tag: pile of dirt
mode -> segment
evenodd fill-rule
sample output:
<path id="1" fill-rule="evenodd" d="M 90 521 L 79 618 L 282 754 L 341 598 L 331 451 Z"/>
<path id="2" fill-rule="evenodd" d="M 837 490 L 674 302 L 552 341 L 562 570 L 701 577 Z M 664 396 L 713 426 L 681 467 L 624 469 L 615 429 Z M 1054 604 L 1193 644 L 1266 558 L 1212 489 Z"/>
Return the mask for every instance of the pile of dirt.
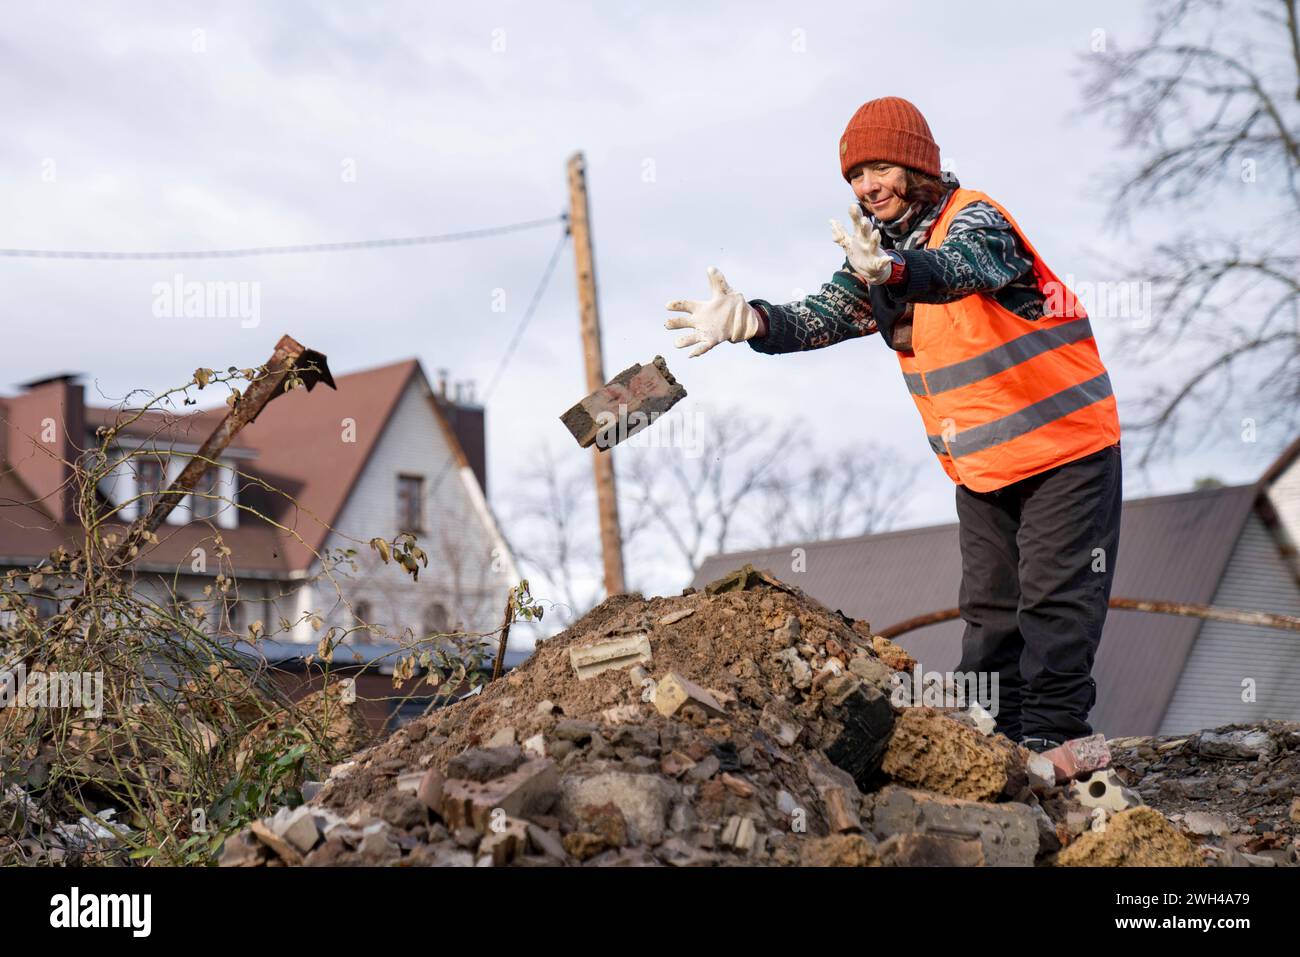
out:
<path id="1" fill-rule="evenodd" d="M 697 592 L 649 599 L 634 595 L 612 597 L 560 635 L 540 643 L 529 661 L 479 694 L 413 722 L 335 769 L 308 804 L 264 820 L 226 841 L 221 863 L 226 866 L 376 864 L 411 865 L 1037 865 L 1124 861 L 1134 833 L 1160 849 L 1139 863 L 1198 864 L 1205 858 L 1173 823 L 1155 811 L 1130 818 L 1083 805 L 1071 784 L 1043 777 L 1041 758 L 990 732 L 981 709 L 918 707 L 894 698 L 894 675 L 916 664 L 902 649 L 787 585 L 748 567 Z M 1059 853 L 1086 833 L 1091 840 L 1070 858 Z"/>

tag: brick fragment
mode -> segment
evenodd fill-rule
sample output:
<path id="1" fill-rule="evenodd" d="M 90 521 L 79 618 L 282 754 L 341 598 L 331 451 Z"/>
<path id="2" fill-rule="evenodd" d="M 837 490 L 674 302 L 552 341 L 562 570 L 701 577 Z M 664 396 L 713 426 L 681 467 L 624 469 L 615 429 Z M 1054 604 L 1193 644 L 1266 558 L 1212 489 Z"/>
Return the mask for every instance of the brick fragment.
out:
<path id="1" fill-rule="evenodd" d="M 604 386 L 578 402 L 561 416 L 561 421 L 583 448 L 596 444 L 597 449 L 606 450 L 648 426 L 658 417 L 686 396 L 686 391 L 670 372 L 662 356 L 655 356 L 652 362 L 646 365 L 634 364 L 617 375 Z"/>

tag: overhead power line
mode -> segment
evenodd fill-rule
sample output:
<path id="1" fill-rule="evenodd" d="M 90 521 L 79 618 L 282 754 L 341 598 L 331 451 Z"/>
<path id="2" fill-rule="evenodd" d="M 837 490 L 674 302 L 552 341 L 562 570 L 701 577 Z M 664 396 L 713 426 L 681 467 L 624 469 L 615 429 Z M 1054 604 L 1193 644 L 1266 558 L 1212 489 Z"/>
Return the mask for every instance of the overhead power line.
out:
<path id="1" fill-rule="evenodd" d="M 539 303 L 553 272 L 562 250 L 568 239 L 568 232 L 564 231 L 561 235 L 543 272 L 539 282 L 523 315 L 520 322 L 505 349 L 495 372 L 484 393 L 483 400 L 485 404 L 494 390 Z"/>
<path id="2" fill-rule="evenodd" d="M 329 243 L 253 247 L 232 249 L 180 251 L 91 251 L 67 250 L 0 249 L 0 257 L 39 259 L 102 260 L 176 260 L 249 257 L 306 253 L 332 252 L 438 244 L 493 236 L 551 225 L 567 220 L 566 213 L 555 216 L 499 226 L 435 235 Z"/>

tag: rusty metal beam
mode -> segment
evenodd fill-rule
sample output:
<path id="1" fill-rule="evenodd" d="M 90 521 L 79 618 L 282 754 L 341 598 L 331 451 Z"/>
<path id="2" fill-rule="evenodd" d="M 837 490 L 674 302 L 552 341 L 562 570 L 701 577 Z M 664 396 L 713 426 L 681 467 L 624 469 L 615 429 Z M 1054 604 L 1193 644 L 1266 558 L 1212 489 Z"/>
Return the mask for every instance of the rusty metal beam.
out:
<path id="1" fill-rule="evenodd" d="M 1110 598 L 1109 607 L 1113 609 L 1165 614 L 1250 625 L 1300 632 L 1300 617 L 1263 612 L 1247 611 L 1190 603 L 1121 598 Z M 911 618 L 876 632 L 881 636 L 889 639 L 930 625 L 961 618 L 960 609 L 953 608 Z"/>
<path id="2" fill-rule="evenodd" d="M 164 522 L 167 516 L 186 495 L 191 493 L 210 465 L 245 426 L 254 421 L 268 403 L 283 392 L 285 380 L 295 371 L 308 391 L 321 381 L 331 388 L 336 388 L 324 355 L 304 346 L 287 334 L 281 337 L 265 366 L 266 373 L 253 381 L 172 483 L 156 497 L 150 510 L 130 526 L 121 545 L 114 554 L 111 564 L 115 566 L 130 561 L 133 550 Z"/>

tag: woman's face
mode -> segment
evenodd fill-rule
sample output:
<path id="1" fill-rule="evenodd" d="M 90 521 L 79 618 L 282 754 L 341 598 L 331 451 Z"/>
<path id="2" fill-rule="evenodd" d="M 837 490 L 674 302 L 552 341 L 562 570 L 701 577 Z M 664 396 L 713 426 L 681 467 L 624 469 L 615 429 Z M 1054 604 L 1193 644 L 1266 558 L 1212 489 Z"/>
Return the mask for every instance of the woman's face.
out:
<path id="1" fill-rule="evenodd" d="M 850 184 L 856 196 L 871 215 L 881 222 L 890 222 L 903 214 L 911 204 L 903 197 L 905 186 L 905 171 L 903 167 L 885 162 L 868 162 L 855 167 L 850 174 Z"/>

